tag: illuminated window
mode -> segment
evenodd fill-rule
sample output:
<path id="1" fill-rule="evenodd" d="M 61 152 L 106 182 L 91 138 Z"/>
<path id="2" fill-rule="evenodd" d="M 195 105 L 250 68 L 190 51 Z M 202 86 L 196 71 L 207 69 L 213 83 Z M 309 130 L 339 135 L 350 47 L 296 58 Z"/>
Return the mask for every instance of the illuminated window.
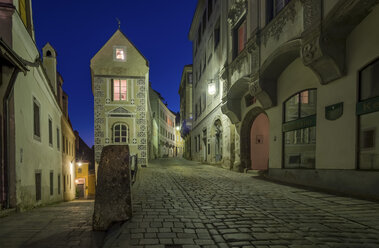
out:
<path id="1" fill-rule="evenodd" d="M 126 60 L 126 47 L 122 47 L 119 46 L 115 47 L 114 48 L 114 61 L 123 62 L 127 61 Z"/>
<path id="2" fill-rule="evenodd" d="M 127 143 L 128 141 L 128 130 L 127 125 L 119 123 L 118 123 L 114 125 L 113 130 L 114 143 Z"/>
<path id="3" fill-rule="evenodd" d="M 247 39 L 247 24 L 245 16 L 240 23 L 234 28 L 233 37 L 233 47 L 234 57 L 236 57 L 239 53 L 243 51 L 245 47 Z"/>
<path id="4" fill-rule="evenodd" d="M 127 82 L 126 80 L 122 80 L 116 79 L 114 80 L 113 81 L 113 87 L 112 85 L 113 93 L 113 101 L 123 101 L 127 100 Z"/>
<path id="5" fill-rule="evenodd" d="M 116 49 L 116 59 L 119 60 L 124 60 L 125 58 L 124 50 L 122 49 Z"/>

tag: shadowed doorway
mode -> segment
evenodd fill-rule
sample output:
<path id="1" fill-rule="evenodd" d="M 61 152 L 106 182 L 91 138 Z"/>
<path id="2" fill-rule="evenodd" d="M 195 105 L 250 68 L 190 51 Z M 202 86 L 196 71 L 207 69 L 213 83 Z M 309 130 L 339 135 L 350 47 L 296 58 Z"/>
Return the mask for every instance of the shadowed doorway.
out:
<path id="1" fill-rule="evenodd" d="M 250 149 L 251 169 L 256 170 L 268 170 L 269 150 L 269 121 L 267 115 L 261 112 L 255 119 L 251 127 L 250 134 L 250 145 L 251 143 Z"/>

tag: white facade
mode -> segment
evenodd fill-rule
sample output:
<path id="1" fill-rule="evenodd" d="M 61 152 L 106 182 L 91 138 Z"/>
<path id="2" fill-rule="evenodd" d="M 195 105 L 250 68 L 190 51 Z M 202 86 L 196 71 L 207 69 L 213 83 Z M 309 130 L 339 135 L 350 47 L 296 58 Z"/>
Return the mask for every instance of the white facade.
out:
<path id="1" fill-rule="evenodd" d="M 27 65 L 28 71 L 25 75 L 20 73 L 15 81 L 11 95 L 8 101 L 9 121 L 8 143 L 9 189 L 9 206 L 23 209 L 63 200 L 62 187 L 62 175 L 61 132 L 56 130 L 61 130 L 61 117 L 62 113 L 52 86 L 57 82 L 51 84 L 44 69 L 39 60 L 39 53 L 35 44 L 33 32 L 28 32 L 18 13 L 16 11 L 12 17 L 12 49 Z M 35 135 L 35 116 L 34 102 L 39 106 L 39 137 Z M 30 2 L 28 2 L 30 16 L 28 28 L 32 30 L 32 23 Z M 16 0 L 13 4 L 17 9 L 20 8 Z"/>

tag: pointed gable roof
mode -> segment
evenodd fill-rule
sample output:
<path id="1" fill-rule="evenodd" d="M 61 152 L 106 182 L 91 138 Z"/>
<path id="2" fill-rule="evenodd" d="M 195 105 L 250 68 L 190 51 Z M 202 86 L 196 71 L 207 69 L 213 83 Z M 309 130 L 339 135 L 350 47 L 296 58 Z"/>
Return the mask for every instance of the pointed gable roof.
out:
<path id="1" fill-rule="evenodd" d="M 130 43 L 133 47 L 143 58 L 146 62 L 146 66 L 150 67 L 149 66 L 149 62 L 146 58 L 140 51 L 130 40 L 120 29 L 117 29 L 116 31 L 110 38 L 96 54 L 92 57 L 91 62 L 96 59 L 97 56 L 102 53 L 103 50 L 107 45 L 110 42 L 114 39 L 120 36 L 121 36 Z"/>

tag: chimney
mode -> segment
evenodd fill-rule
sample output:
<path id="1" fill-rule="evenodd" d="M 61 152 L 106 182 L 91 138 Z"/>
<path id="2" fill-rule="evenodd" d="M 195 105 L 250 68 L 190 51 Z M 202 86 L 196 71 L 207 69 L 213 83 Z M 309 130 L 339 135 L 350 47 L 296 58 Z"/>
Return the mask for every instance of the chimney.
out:
<path id="1" fill-rule="evenodd" d="M 57 95 L 57 64 L 56 57 L 57 55 L 55 49 L 49 44 L 51 43 L 47 43 L 42 49 L 43 55 L 43 65 L 47 74 L 51 86 L 53 90 L 55 95 Z"/>

